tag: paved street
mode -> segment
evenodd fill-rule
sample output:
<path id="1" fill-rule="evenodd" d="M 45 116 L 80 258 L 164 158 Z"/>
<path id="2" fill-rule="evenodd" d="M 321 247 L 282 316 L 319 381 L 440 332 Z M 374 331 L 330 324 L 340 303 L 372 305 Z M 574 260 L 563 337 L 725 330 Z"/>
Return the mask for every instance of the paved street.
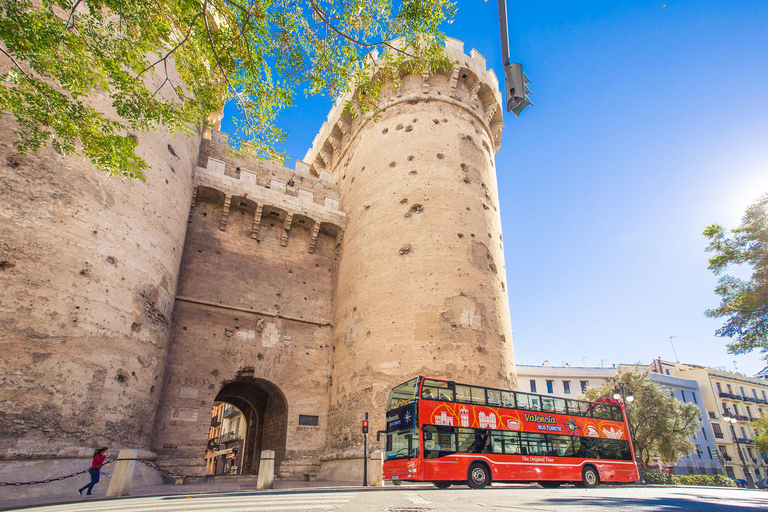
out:
<path id="1" fill-rule="evenodd" d="M 418 486 L 394 488 L 348 489 L 336 491 L 322 490 L 217 493 L 86 501 L 61 505 L 27 508 L 26 511 L 51 512 L 121 512 L 125 511 L 158 512 L 214 511 L 220 512 L 295 511 L 374 512 L 413 512 L 444 511 L 448 512 L 489 511 L 661 511 L 665 512 L 684 511 L 718 512 L 735 511 L 768 511 L 768 492 L 757 490 L 687 487 L 604 487 L 590 490 L 568 487 L 552 490 L 535 487 L 509 486 L 497 486 L 482 490 L 471 490 L 465 487 L 458 487 L 446 490 Z"/>

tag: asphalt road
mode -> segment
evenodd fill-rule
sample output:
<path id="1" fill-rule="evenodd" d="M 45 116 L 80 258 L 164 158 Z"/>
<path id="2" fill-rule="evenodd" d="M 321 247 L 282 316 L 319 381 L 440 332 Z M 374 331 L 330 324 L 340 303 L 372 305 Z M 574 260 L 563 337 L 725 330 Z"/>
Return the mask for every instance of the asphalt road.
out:
<path id="1" fill-rule="evenodd" d="M 543 489 L 536 486 L 495 486 L 481 490 L 473 490 L 463 487 L 440 490 L 423 486 L 411 487 L 396 487 L 361 489 L 252 492 L 236 492 L 99 500 L 85 500 L 81 502 L 23 509 L 38 512 L 200 512 L 204 511 L 231 512 L 283 511 L 372 512 L 418 512 L 437 511 L 456 512 L 529 511 L 533 512 L 564 511 L 661 511 L 665 512 L 686 511 L 718 512 L 745 511 L 768 511 L 768 491 L 722 488 L 684 487 L 601 487 L 594 489 L 567 487 L 556 489 Z"/>

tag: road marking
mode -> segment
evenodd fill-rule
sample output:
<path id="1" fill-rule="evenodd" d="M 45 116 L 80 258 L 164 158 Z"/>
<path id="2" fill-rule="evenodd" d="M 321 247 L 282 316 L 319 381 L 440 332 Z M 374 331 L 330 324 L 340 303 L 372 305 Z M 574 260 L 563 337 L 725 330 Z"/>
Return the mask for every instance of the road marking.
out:
<path id="1" fill-rule="evenodd" d="M 404 494 L 405 497 L 414 504 L 430 504 L 431 502 L 425 499 L 419 495 L 417 494 Z"/>

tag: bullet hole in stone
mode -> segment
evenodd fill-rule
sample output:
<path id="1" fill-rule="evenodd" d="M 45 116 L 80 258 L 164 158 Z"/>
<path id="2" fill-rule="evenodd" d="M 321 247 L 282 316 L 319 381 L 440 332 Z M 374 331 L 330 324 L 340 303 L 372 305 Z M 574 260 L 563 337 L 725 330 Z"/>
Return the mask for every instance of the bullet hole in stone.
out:
<path id="1" fill-rule="evenodd" d="M 462 181 L 466 184 L 471 184 L 471 179 L 467 176 L 465 176 Z"/>
<path id="2" fill-rule="evenodd" d="M 291 268 L 290 270 L 289 268 L 288 273 L 288 274 L 292 274 L 293 273 Z"/>
<path id="3" fill-rule="evenodd" d="M 413 161 L 414 157 L 413 155 L 409 155 L 407 158 L 408 161 Z"/>
<path id="4" fill-rule="evenodd" d="M 121 369 L 119 369 L 114 379 L 121 383 L 125 383 L 128 379 L 128 375 Z"/>
<path id="5" fill-rule="evenodd" d="M 116 258 L 112 257 L 113 256 L 108 256 L 106 259 L 107 262 L 113 265 L 115 265 L 117 262 Z"/>
<path id="6" fill-rule="evenodd" d="M 438 159 L 444 159 L 445 157 L 445 155 L 441 153 L 438 153 L 437 156 Z"/>
<path id="7" fill-rule="evenodd" d="M 406 212 L 404 216 L 405 218 L 409 218 L 413 215 L 419 213 L 420 213 L 424 210 L 423 205 L 416 203 Z"/>
<path id="8" fill-rule="evenodd" d="M 485 210 L 489 210 L 490 208 L 487 204 L 483 203 L 483 207 Z"/>
<path id="9" fill-rule="evenodd" d="M 388 128 L 384 128 L 382 131 L 382 134 L 387 134 L 388 132 Z"/>
<path id="10" fill-rule="evenodd" d="M 96 235 L 98 232 L 97 230 L 94 230 L 93 229 L 92 234 Z"/>
<path id="11" fill-rule="evenodd" d="M 181 328 L 185 331 L 187 331 L 187 327 L 185 326 Z"/>
<path id="12" fill-rule="evenodd" d="M 404 245 L 399 251 L 399 255 L 401 255 L 401 256 L 410 254 L 412 251 L 412 246 L 409 244 Z"/>
<path id="13" fill-rule="evenodd" d="M 352 177 L 351 179 L 351 183 L 354 183 L 355 179 L 355 177 Z"/>
<path id="14" fill-rule="evenodd" d="M 175 173 L 175 170 L 171 165 L 170 169 L 172 173 Z"/>
<path id="15" fill-rule="evenodd" d="M 505 291 L 505 283 L 503 282 L 501 282 L 501 285 L 502 291 Z"/>
<path id="16" fill-rule="evenodd" d="M 262 353 L 257 353 L 256 357 L 259 361 L 263 359 L 263 357 L 264 357 Z"/>
<path id="17" fill-rule="evenodd" d="M 501 233 L 499 236 L 499 240 L 502 241 L 503 241 L 503 237 Z"/>
<path id="18" fill-rule="evenodd" d="M 306 352 L 305 355 L 310 355 L 310 353 L 308 352 Z"/>
<path id="19" fill-rule="evenodd" d="M 202 250 L 197 250 L 198 253 L 202 253 Z"/>
<path id="20" fill-rule="evenodd" d="M 136 332 L 140 331 L 142 324 L 139 322 L 133 322 L 131 325 L 131 331 Z"/>
<path id="21" fill-rule="evenodd" d="M 463 238 L 464 236 L 464 234 L 463 233 L 459 233 L 456 235 L 460 238 Z"/>
<path id="22" fill-rule="evenodd" d="M 476 348 L 478 352 L 478 353 L 483 354 L 486 352 L 484 348 L 479 346 L 477 347 Z"/>
<path id="23" fill-rule="evenodd" d="M 492 237 L 491 233 L 488 233 L 488 237 L 491 238 L 492 238 Z"/>
<path id="24" fill-rule="evenodd" d="M 220 373 L 219 370 L 215 369 L 210 372 L 210 374 L 213 378 L 218 377 L 219 373 Z"/>
<path id="25" fill-rule="evenodd" d="M 304 297 L 304 300 L 307 300 L 307 297 Z"/>
<path id="26" fill-rule="evenodd" d="M 168 144 L 167 147 L 168 151 L 173 157 L 178 158 L 177 154 L 175 153 L 174 148 L 170 145 L 172 144 Z"/>
<path id="27" fill-rule="evenodd" d="M 434 119 L 432 120 L 434 124 L 438 124 L 441 122 L 437 119 Z"/>
<path id="28" fill-rule="evenodd" d="M 168 179 L 165 179 L 165 183 L 168 184 L 169 183 Z"/>
<path id="29" fill-rule="evenodd" d="M 150 393 L 151 395 L 154 391 L 155 387 L 153 384 L 150 388 Z"/>
<path id="30" fill-rule="evenodd" d="M 83 276 L 87 276 L 89 273 L 88 269 L 83 269 L 78 273 Z"/>
<path id="31" fill-rule="evenodd" d="M 207 212 L 204 212 L 201 214 L 205 217 L 207 217 Z"/>
<path id="32" fill-rule="evenodd" d="M 466 211 L 471 211 L 470 207 L 466 207 Z"/>
<path id="33" fill-rule="evenodd" d="M 80 306 L 75 306 L 75 309 L 80 309 Z"/>
<path id="34" fill-rule="evenodd" d="M 276 295 L 279 299 L 281 297 L 281 293 L 276 293 Z"/>
<path id="35" fill-rule="evenodd" d="M 4 271 L 12 268 L 15 267 L 15 264 L 8 261 L 0 261 L 0 270 Z"/>
<path id="36" fill-rule="evenodd" d="M 316 264 L 316 267 L 319 267 L 319 264 Z"/>
<path id="37" fill-rule="evenodd" d="M 17 154 L 13 154 L 15 155 L 9 155 L 6 159 L 6 164 L 10 167 L 15 169 L 22 165 L 24 161 L 22 157 Z"/>
<path id="38" fill-rule="evenodd" d="M 306 285 L 306 281 L 303 281 L 302 284 L 305 285 Z"/>
<path id="39" fill-rule="evenodd" d="M 472 232 L 471 237 L 474 238 L 475 236 L 474 232 L 473 234 Z"/>
<path id="40" fill-rule="evenodd" d="M 417 171 L 413 170 L 415 171 L 411 171 L 410 170 L 409 175 L 416 175 L 417 173 Z"/>
<path id="41" fill-rule="evenodd" d="M 396 130 L 400 130 L 404 127 L 403 126 L 402 124 L 398 124 L 396 127 Z"/>
<path id="42" fill-rule="evenodd" d="M 361 169 L 361 172 L 365 170 L 365 166 L 364 165 Z"/>
<path id="43" fill-rule="evenodd" d="M 408 125 L 405 129 L 406 132 L 411 132 L 413 129 L 414 128 L 410 125 Z"/>
<path id="44" fill-rule="evenodd" d="M 447 123 L 449 121 L 445 118 L 443 118 L 442 121 L 443 123 Z"/>
<path id="45" fill-rule="evenodd" d="M 418 120 L 418 118 L 415 118 L 411 121 L 414 123 L 416 123 Z"/>
<path id="46" fill-rule="evenodd" d="M 394 162 L 390 162 L 389 166 L 390 168 L 394 168 L 396 166 L 396 162 L 392 161 Z"/>
<path id="47" fill-rule="evenodd" d="M 369 211 L 370 205 L 364 205 L 364 209 L 367 211 L 368 209 Z"/>
<path id="48" fill-rule="evenodd" d="M 403 198 L 400 202 L 400 204 L 406 204 L 408 203 L 408 199 L 407 198 Z"/>

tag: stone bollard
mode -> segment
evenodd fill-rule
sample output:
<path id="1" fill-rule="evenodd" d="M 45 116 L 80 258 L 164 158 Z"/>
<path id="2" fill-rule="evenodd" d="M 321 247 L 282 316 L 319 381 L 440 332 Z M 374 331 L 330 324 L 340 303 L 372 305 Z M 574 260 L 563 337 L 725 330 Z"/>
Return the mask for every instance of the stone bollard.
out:
<path id="1" fill-rule="evenodd" d="M 274 479 L 275 463 L 275 450 L 263 450 L 261 453 L 257 482 L 257 489 L 263 489 L 272 488 Z"/>
<path id="2" fill-rule="evenodd" d="M 106 496 L 111 497 L 124 496 L 130 494 L 132 480 L 138 456 L 138 450 L 132 449 L 124 449 L 119 451 Z"/>

